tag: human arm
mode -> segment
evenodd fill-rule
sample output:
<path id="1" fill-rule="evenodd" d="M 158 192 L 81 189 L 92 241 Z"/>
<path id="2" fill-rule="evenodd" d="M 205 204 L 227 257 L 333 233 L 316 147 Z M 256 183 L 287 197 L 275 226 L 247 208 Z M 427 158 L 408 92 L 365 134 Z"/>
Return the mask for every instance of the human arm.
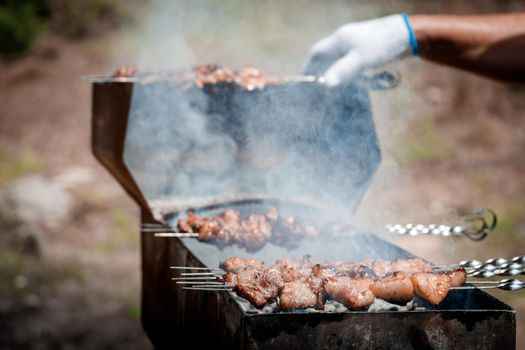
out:
<path id="1" fill-rule="evenodd" d="M 514 14 L 467 16 L 429 15 L 416 15 L 404 18 L 400 15 L 389 16 L 368 21 L 351 23 L 344 25 L 331 35 L 316 43 L 311 49 L 305 73 L 324 75 L 329 85 L 336 85 L 355 76 L 364 69 L 376 67 L 414 53 L 428 60 L 471 71 L 495 79 L 525 83 L 525 13 Z"/>
<path id="2" fill-rule="evenodd" d="M 456 16 L 436 15 L 432 16 L 418 15 L 410 17 L 410 21 L 419 45 L 420 56 L 426 59 L 443 64 L 459 68 L 499 80 L 525 83 L 525 13 L 518 13 L 514 14 L 471 16 Z"/>

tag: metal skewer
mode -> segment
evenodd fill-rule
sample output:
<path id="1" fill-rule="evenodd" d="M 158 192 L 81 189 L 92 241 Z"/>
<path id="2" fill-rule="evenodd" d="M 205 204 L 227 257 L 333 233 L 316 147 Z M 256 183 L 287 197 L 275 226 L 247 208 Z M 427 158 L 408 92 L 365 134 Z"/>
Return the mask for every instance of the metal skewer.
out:
<path id="1" fill-rule="evenodd" d="M 489 266 L 502 267 L 508 267 L 514 263 L 521 265 L 525 263 L 525 256 L 516 256 L 510 259 L 500 258 L 491 258 L 484 261 L 474 260 L 463 260 L 457 264 L 439 265 L 434 266 L 436 267 L 453 267 L 476 268 L 480 268 Z"/>
<path id="2" fill-rule="evenodd" d="M 390 224 L 385 226 L 385 228 L 388 232 L 403 235 L 417 236 L 418 235 L 432 235 L 448 237 L 458 236 L 465 236 L 474 241 L 479 241 L 483 239 L 494 230 L 497 224 L 497 217 L 493 210 L 484 208 L 460 218 L 464 221 L 464 226 L 458 225 L 454 226 L 433 224 L 427 225 L 416 224 L 418 225 L 410 224 L 403 225 L 397 224 Z"/>
<path id="3" fill-rule="evenodd" d="M 451 287 L 450 290 L 461 290 L 484 289 L 498 289 L 508 291 L 516 291 L 525 289 L 525 282 L 517 279 L 506 279 L 499 281 L 467 281 L 467 285 L 455 287 Z M 218 282 L 213 283 L 213 282 L 189 282 L 186 284 L 193 284 L 189 287 L 183 287 L 184 290 L 196 290 L 219 291 L 233 291 L 233 287 L 224 283 Z M 182 281 L 176 283 L 184 284 Z"/>
<path id="4" fill-rule="evenodd" d="M 195 233 L 190 233 L 170 232 L 157 232 L 153 234 L 156 237 L 173 238 L 171 237 L 182 238 L 198 238 L 199 236 L 199 234 Z"/>
<path id="5" fill-rule="evenodd" d="M 176 266 L 170 266 L 170 269 L 179 270 L 200 270 L 213 271 L 217 271 L 222 272 L 225 270 L 218 268 L 199 267 L 198 267 Z"/>

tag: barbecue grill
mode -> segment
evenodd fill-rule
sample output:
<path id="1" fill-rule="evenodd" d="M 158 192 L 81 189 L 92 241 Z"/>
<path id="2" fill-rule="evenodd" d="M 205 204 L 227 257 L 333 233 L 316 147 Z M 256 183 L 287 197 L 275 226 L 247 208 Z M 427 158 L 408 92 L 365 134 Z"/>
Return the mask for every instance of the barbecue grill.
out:
<path id="1" fill-rule="evenodd" d="M 463 348 L 498 349 L 515 347 L 515 313 L 510 307 L 479 289 L 453 290 L 440 305 L 434 306 L 417 299 L 406 307 L 376 305 L 368 311 L 349 311 L 336 305 L 323 311 L 280 312 L 269 306 L 259 311 L 230 291 L 186 291 L 172 281 L 173 273 L 169 266 L 217 267 L 220 261 L 234 255 L 255 256 L 270 264 L 280 257 L 300 258 L 309 253 L 314 260 L 337 259 L 345 261 L 369 258 L 392 259 L 413 255 L 365 230 L 348 226 L 344 235 L 328 239 L 321 234 L 317 239 L 301 240 L 293 250 L 268 244 L 254 254 L 235 246 L 220 247 L 188 238 L 159 238 L 146 228 L 151 225 L 172 225 L 191 208 L 204 217 L 230 207 L 246 214 L 263 211 L 268 205 L 278 206 L 281 211 L 307 218 L 315 217 L 346 220 L 357 206 L 380 161 L 380 153 L 369 103 L 367 86 L 358 82 L 332 90 L 319 83 L 290 82 L 248 91 L 227 85 L 218 85 L 202 89 L 184 88 L 168 79 L 134 79 L 96 78 L 93 84 L 92 146 L 94 155 L 111 173 L 141 208 L 142 298 L 142 324 L 152 343 L 159 348 L 192 345 L 220 348 L 289 349 L 327 348 L 440 349 Z M 293 155 L 291 166 L 285 154 L 274 154 L 275 145 Z M 218 148 L 228 153 L 228 157 L 214 153 Z M 221 158 L 219 163 L 207 158 L 206 154 Z M 202 134 L 202 125 L 214 132 Z M 195 119 L 202 124 L 187 124 Z M 198 137 L 211 137 L 213 142 Z"/>

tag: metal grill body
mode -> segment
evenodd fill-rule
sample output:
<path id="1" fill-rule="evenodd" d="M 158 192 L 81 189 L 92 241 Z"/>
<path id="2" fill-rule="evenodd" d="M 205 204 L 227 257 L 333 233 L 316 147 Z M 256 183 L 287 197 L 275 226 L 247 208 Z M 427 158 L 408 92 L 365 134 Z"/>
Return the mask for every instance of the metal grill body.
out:
<path id="1" fill-rule="evenodd" d="M 278 348 L 299 349 L 371 349 L 450 349 L 465 348 L 492 349 L 511 349 L 515 347 L 515 312 L 508 306 L 481 290 L 463 290 L 451 291 L 445 301 L 435 308 L 419 300 L 420 309 L 401 311 L 382 310 L 371 312 L 353 311 L 331 312 L 274 312 L 260 313 L 246 307 L 230 292 L 182 291 L 180 287 L 171 281 L 169 266 L 201 266 L 216 267 L 219 261 L 232 255 L 246 255 L 231 247 L 221 250 L 212 245 L 190 240 L 155 238 L 151 232 L 141 232 L 142 276 L 142 324 L 152 343 L 159 348 L 174 348 L 191 345 L 223 348 L 274 349 Z M 143 225 L 178 219 L 176 214 L 168 217 L 157 214 L 141 184 L 124 160 L 124 156 L 131 104 L 134 87 L 132 83 L 111 83 L 94 83 L 93 92 L 93 130 L 92 145 L 95 156 L 113 175 L 141 208 Z M 260 251 L 255 255 L 271 263 L 277 256 L 298 257 L 305 253 L 320 254 L 312 259 L 358 260 L 365 258 L 393 259 L 410 255 L 406 252 L 369 233 L 356 230 L 348 241 L 323 241 L 323 252 L 317 252 L 315 248 L 319 242 L 302 241 L 298 249 L 287 252 L 268 248 Z M 355 180 L 365 188 L 377 165 L 379 151 L 374 133 L 369 135 L 364 147 L 371 147 L 376 158 Z M 241 133 L 234 136 L 240 144 L 246 141 Z M 350 206 L 355 207 L 360 199 L 358 195 Z M 372 251 L 359 248 L 364 246 L 376 248 Z M 220 109 L 225 103 L 215 101 Z M 261 100 L 272 97 L 262 95 Z"/>

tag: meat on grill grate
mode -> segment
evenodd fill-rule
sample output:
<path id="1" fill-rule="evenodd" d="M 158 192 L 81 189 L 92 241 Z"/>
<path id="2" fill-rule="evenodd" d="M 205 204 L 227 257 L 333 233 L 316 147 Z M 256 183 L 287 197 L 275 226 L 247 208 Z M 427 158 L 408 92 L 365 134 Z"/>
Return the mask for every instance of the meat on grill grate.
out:
<path id="1" fill-rule="evenodd" d="M 223 277 L 224 282 L 235 289 L 237 294 L 247 299 L 257 308 L 261 308 L 268 302 L 278 299 L 281 310 L 286 311 L 294 309 L 314 308 L 323 309 L 325 301 L 329 299 L 337 301 L 349 309 L 358 310 L 366 309 L 378 298 L 397 304 L 406 304 L 416 295 L 433 304 L 439 304 L 446 296 L 450 287 L 463 285 L 466 279 L 466 270 L 461 268 L 445 273 L 432 273 L 432 265 L 416 258 L 395 260 L 390 262 L 366 260 L 359 263 L 344 263 L 332 261 L 325 265 L 312 263 L 309 259 L 298 260 L 294 259 L 281 259 L 275 265 L 265 266 L 260 260 L 232 257 L 220 264 L 227 272 Z"/>
<path id="2" fill-rule="evenodd" d="M 234 210 L 226 210 L 219 215 L 210 217 L 198 217 L 193 212 L 189 212 L 187 219 L 180 219 L 177 226 L 179 231 L 185 233 L 197 233 L 200 241 L 212 242 L 221 246 L 236 244 L 247 249 L 252 251 L 260 249 L 266 242 L 270 241 L 275 244 L 291 248 L 296 246 L 301 238 L 318 236 L 319 232 L 316 228 L 311 225 L 298 222 L 294 217 L 281 217 L 276 207 L 269 207 L 266 214 L 251 214 L 245 218 L 241 218 L 240 213 Z"/>

